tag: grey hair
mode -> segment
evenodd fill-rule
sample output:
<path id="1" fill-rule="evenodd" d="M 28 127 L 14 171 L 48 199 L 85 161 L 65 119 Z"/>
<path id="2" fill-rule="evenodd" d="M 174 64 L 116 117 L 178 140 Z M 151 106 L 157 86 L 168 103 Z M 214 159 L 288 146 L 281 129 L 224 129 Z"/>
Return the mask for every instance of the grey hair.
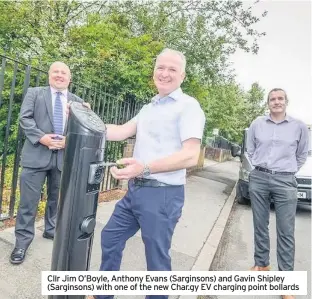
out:
<path id="1" fill-rule="evenodd" d="M 168 48 L 163 49 L 160 53 L 156 58 L 156 62 L 157 61 L 159 57 L 163 55 L 168 53 L 176 55 L 180 57 L 181 59 L 182 65 L 181 67 L 183 72 L 185 72 L 186 64 L 186 60 L 185 56 L 182 52 Z"/>

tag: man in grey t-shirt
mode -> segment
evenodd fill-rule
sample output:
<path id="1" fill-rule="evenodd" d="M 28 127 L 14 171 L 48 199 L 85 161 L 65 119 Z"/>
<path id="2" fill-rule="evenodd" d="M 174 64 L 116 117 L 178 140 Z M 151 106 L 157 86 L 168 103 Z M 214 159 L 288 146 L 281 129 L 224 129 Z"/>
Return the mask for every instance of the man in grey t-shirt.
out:
<path id="1" fill-rule="evenodd" d="M 117 179 L 129 179 L 128 191 L 123 199 L 118 202 L 112 215 L 102 232 L 101 237 L 102 256 L 101 271 L 119 271 L 123 250 L 127 240 L 131 237 L 140 229 L 145 247 L 147 270 L 152 271 L 171 271 L 171 259 L 169 253 L 173 233 L 176 225 L 181 215 L 184 202 L 184 186 L 186 179 L 186 169 L 197 164 L 198 160 L 205 121 L 205 115 L 197 100 L 183 93 L 180 86 L 185 76 L 185 57 L 181 52 L 166 49 L 157 56 L 154 72 L 154 82 L 158 90 L 158 94 L 150 102 L 141 109 L 137 116 L 124 125 L 107 125 L 107 139 L 119 141 L 136 135 L 136 140 L 133 157 L 128 159 L 122 159 L 118 162 L 127 166 L 122 169 L 112 168 L 111 173 Z M 111 299 L 113 295 L 96 295 L 95 299 Z M 146 298 L 167 299 L 166 295 L 146 296 Z"/>
<path id="2" fill-rule="evenodd" d="M 270 199 L 272 196 L 274 202 L 276 214 L 277 238 L 277 258 L 279 271 L 293 271 L 294 265 L 295 239 L 294 241 L 295 218 L 297 202 L 297 185 L 295 174 L 306 161 L 308 153 L 308 143 L 309 141 L 307 125 L 300 121 L 293 118 L 286 113 L 286 108 L 288 101 L 285 91 L 279 88 L 275 88 L 269 92 L 267 100 L 270 114 L 266 116 L 261 116 L 253 121 L 248 131 L 247 142 L 247 151 L 252 163 L 255 168 L 251 171 L 249 179 L 249 190 L 253 215 L 255 251 L 254 256 L 255 264 L 251 269 L 257 271 L 264 271 L 269 270 L 270 240 L 268 227 L 269 223 L 270 205 Z M 295 297 L 288 295 L 284 295 L 283 299 L 291 299 Z"/>

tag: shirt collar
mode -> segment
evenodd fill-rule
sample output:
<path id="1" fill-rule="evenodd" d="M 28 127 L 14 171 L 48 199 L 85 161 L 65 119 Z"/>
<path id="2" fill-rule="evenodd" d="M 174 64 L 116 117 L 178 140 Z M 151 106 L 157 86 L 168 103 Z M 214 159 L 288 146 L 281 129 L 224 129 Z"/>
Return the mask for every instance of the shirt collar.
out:
<path id="1" fill-rule="evenodd" d="M 278 123 L 284 122 L 285 121 L 290 122 L 292 118 L 287 114 L 286 115 L 284 119 L 285 120 L 283 120 Z M 266 115 L 265 118 L 267 120 L 271 120 L 269 121 L 276 122 L 274 121 L 273 121 L 270 114 Z"/>
<path id="2" fill-rule="evenodd" d="M 156 104 L 160 102 L 162 100 L 160 99 L 170 98 L 176 101 L 180 98 L 183 93 L 182 89 L 180 88 L 179 88 L 175 90 L 168 95 L 164 97 L 162 97 L 158 94 L 152 98 L 152 103 Z"/>
<path id="3" fill-rule="evenodd" d="M 67 98 L 68 90 L 69 89 L 65 89 L 61 91 L 60 91 L 50 86 L 51 92 L 53 94 L 55 94 L 57 92 L 61 92 L 61 94 Z"/>

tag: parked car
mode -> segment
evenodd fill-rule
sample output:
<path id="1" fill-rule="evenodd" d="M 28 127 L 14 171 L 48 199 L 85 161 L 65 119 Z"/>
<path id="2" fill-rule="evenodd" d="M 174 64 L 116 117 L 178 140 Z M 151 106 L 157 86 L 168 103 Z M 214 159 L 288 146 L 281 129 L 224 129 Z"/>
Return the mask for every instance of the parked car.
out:
<path id="1" fill-rule="evenodd" d="M 253 168 L 250 160 L 247 154 L 246 149 L 246 144 L 248 129 L 244 129 L 244 134 L 242 146 L 232 145 L 231 149 L 231 153 L 233 157 L 240 157 L 241 162 L 239 172 L 239 178 L 236 189 L 236 199 L 239 204 L 249 204 L 250 200 L 249 191 L 249 173 Z M 311 134 L 312 130 L 309 128 L 310 145 L 308 157 L 306 162 L 296 174 L 296 178 L 298 185 L 298 191 L 297 195 L 298 201 L 298 205 L 311 205 L 311 201 L 312 167 Z"/>

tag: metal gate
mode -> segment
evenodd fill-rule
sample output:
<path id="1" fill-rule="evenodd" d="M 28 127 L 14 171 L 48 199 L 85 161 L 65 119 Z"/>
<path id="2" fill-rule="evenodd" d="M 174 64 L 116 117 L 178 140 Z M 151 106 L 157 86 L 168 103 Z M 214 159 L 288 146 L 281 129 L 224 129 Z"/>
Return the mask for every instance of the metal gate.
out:
<path id="1" fill-rule="evenodd" d="M 48 85 L 48 76 L 47 72 L 39 68 L 21 62 L 15 59 L 0 55 L 1 60 L 0 77 L 0 220 L 11 218 L 15 215 L 18 206 L 20 193 L 19 191 L 20 156 L 24 138 L 25 138 L 18 122 L 18 117 L 22 101 L 27 91 L 28 87 L 43 86 Z M 130 119 L 137 113 L 142 104 L 137 104 L 132 96 L 121 98 L 111 93 L 107 92 L 105 88 L 99 85 L 95 87 L 86 86 L 80 83 L 71 82 L 69 90 L 91 104 L 93 111 L 97 113 L 105 123 L 116 124 L 120 124 L 124 123 Z M 107 142 L 105 157 L 106 161 L 115 161 L 122 157 L 125 142 Z M 101 191 L 117 188 L 118 183 L 111 175 L 107 168 L 101 187 Z"/>

